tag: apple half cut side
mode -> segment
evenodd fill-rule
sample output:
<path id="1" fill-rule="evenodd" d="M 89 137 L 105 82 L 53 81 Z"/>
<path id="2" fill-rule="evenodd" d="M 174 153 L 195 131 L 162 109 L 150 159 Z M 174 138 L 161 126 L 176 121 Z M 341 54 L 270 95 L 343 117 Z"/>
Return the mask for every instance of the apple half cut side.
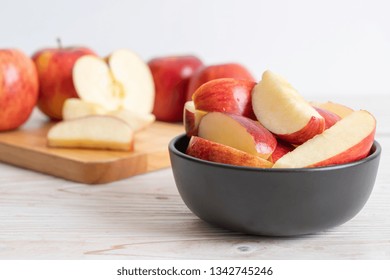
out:
<path id="1" fill-rule="evenodd" d="M 87 116 L 92 115 L 103 115 L 107 113 L 107 110 L 101 106 L 95 103 L 84 101 L 78 98 L 70 98 L 65 101 L 62 111 L 62 115 L 64 120 L 69 120 L 73 119 Z"/>
<path id="2" fill-rule="evenodd" d="M 120 107 L 123 91 L 120 84 L 116 83 L 113 78 L 110 70 L 106 62 L 101 58 L 91 55 L 85 55 L 77 60 L 73 68 L 73 80 L 75 88 L 80 98 L 84 101 L 97 104 L 108 110 L 115 110 Z"/>
<path id="3" fill-rule="evenodd" d="M 152 111 L 154 106 L 155 88 L 153 77 L 149 67 L 138 55 L 131 51 L 124 49 L 120 49 L 109 55 L 107 59 L 113 77 L 116 82 L 121 85 L 122 93 L 121 97 L 122 101 L 122 107 L 133 112 L 141 114 L 150 114 Z"/>
<path id="4" fill-rule="evenodd" d="M 103 149 L 115 150 L 132 151 L 134 148 L 134 135 L 133 131 L 127 123 L 117 118 L 109 116 L 89 116 L 71 120 L 59 122 L 50 129 L 47 136 L 49 147 L 74 148 L 80 148 Z"/>
<path id="5" fill-rule="evenodd" d="M 73 81 L 77 92 L 80 98 L 85 101 L 98 104 L 109 111 L 117 110 L 123 108 L 142 114 L 150 114 L 153 108 L 154 102 L 154 84 L 152 75 L 147 65 L 136 55 L 130 51 L 126 50 L 119 50 L 112 53 L 106 60 L 90 55 L 83 56 L 76 61 L 73 70 Z"/>
<path id="6" fill-rule="evenodd" d="M 316 135 L 322 133 L 325 128 L 325 120 L 285 79 L 280 76 L 269 71 L 265 71 L 260 82 L 254 88 L 252 94 L 252 101 L 253 111 L 260 123 L 279 138 L 287 142 L 294 144 L 302 144 Z"/>
<path id="7" fill-rule="evenodd" d="M 197 110 L 196 111 L 195 106 L 193 101 L 187 101 L 184 106 L 183 115 L 183 122 L 185 129 L 186 133 L 188 137 L 195 136 L 198 134 L 198 128 L 200 121 L 203 116 L 207 114 L 207 112 L 201 110 Z"/>
<path id="8" fill-rule="evenodd" d="M 215 142 L 229 146 L 256 156 L 260 157 L 264 159 L 268 159 L 275 149 L 277 144 L 276 138 L 265 128 L 258 122 L 242 116 L 232 114 L 217 112 L 210 112 L 201 119 L 198 130 L 198 136 L 206 139 Z"/>
<path id="9" fill-rule="evenodd" d="M 327 102 L 322 103 L 320 102 L 310 102 L 310 104 L 314 107 L 324 109 L 337 115 L 342 118 L 343 118 L 354 112 L 354 110 L 348 107 L 341 104 L 329 101 Z"/>
<path id="10" fill-rule="evenodd" d="M 354 112 L 341 120 L 330 128 L 299 146 L 293 151 L 283 156 L 274 164 L 273 168 L 293 168 L 316 167 L 347 163 L 362 159 L 367 156 L 373 144 L 376 127 L 376 120 L 368 111 L 361 110 Z"/>
<path id="11" fill-rule="evenodd" d="M 214 162 L 227 164 L 239 166 L 258 167 L 263 168 L 268 168 L 272 167 L 272 163 L 267 160 L 228 146 L 207 140 L 196 136 L 192 136 L 187 149 L 186 154 L 200 159 Z"/>

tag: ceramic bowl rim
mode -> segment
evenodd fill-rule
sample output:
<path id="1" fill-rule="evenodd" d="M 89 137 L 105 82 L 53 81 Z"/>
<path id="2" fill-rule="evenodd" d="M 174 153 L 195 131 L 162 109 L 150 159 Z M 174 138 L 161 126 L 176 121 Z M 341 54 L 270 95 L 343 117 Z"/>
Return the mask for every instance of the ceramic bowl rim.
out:
<path id="1" fill-rule="evenodd" d="M 200 159 L 188 155 L 178 150 L 175 145 L 181 139 L 188 136 L 184 133 L 175 137 L 170 141 L 169 146 L 169 150 L 178 156 L 187 160 L 210 166 L 223 168 L 230 169 L 247 171 L 251 172 L 280 173 L 293 173 L 316 172 L 323 172 L 333 170 L 342 169 L 363 164 L 367 162 L 371 161 L 380 156 L 382 148 L 380 144 L 375 140 L 371 148 L 371 154 L 364 158 L 360 160 L 348 163 L 342 164 L 333 165 L 321 167 L 299 168 L 264 168 L 241 166 L 236 166 L 228 164 L 218 163 Z"/>

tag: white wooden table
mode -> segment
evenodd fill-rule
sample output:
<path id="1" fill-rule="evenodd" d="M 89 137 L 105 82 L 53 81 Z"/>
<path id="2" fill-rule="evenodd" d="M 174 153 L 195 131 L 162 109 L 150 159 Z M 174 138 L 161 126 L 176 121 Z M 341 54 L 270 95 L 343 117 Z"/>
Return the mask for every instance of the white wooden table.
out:
<path id="1" fill-rule="evenodd" d="M 92 186 L 67 181 L 0 163 L 0 259 L 210 259 L 390 259 L 390 108 L 390 96 L 373 97 L 368 95 L 364 97 L 341 98 L 337 97 L 328 99 L 351 106 L 356 109 L 363 108 L 372 112 L 378 119 L 377 139 L 383 148 L 379 172 L 373 192 L 366 206 L 355 218 L 343 225 L 317 234 L 291 238 L 274 238 L 244 235 L 215 227 L 200 220 L 187 209 L 178 194 L 172 175 L 171 168 L 104 185 Z M 30 121 L 42 117 L 36 112 Z"/>

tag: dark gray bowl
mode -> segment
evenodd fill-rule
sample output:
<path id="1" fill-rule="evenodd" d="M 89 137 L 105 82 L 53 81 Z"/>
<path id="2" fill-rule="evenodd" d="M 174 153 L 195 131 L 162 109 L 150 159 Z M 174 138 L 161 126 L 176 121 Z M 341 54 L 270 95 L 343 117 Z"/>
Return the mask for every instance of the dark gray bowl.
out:
<path id="1" fill-rule="evenodd" d="M 352 218 L 363 208 L 369 197 L 375 182 L 380 158 L 381 148 L 378 142 L 375 142 L 368 157 L 362 160 L 347 164 L 316 168 L 282 169 L 262 169 L 221 164 L 198 159 L 185 154 L 189 139 L 184 135 L 180 135 L 172 140 L 169 145 L 170 157 L 174 176 L 178 190 L 183 200 L 190 210 L 204 221 L 232 230 L 252 234 L 274 236 L 288 236 L 312 233 L 324 230 L 344 223 Z"/>

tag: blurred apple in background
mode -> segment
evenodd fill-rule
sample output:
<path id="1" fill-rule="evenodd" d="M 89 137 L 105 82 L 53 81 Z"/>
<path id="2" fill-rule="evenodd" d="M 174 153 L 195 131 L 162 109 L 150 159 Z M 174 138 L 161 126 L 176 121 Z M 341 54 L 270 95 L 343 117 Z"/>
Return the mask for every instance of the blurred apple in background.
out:
<path id="1" fill-rule="evenodd" d="M 30 58 L 20 51 L 15 49 L 0 49 L 0 131 L 15 129 L 24 123 L 29 117 L 37 101 L 38 95 L 38 79 L 36 70 L 32 61 Z"/>
<path id="2" fill-rule="evenodd" d="M 255 81 L 254 77 L 252 75 L 243 65 L 236 63 L 228 63 L 226 64 L 219 64 L 215 65 L 205 66 L 199 69 L 194 73 L 190 79 L 187 92 L 187 100 L 192 100 L 192 96 L 195 91 L 202 85 L 207 82 L 215 79 L 224 78 L 232 78 L 244 80 Z"/>
<path id="3" fill-rule="evenodd" d="M 57 48 L 47 48 L 37 51 L 32 57 L 38 73 L 39 81 L 39 89 L 38 108 L 49 117 L 54 120 L 62 120 L 62 108 L 66 99 L 78 97 L 73 83 L 72 74 L 73 67 L 76 61 L 81 57 L 88 54 L 95 55 L 95 52 L 88 48 L 82 47 L 73 47 L 63 48 L 60 46 Z"/>
<path id="4" fill-rule="evenodd" d="M 156 92 L 153 113 L 156 117 L 157 120 L 172 122 L 182 121 L 183 117 L 183 110 L 186 99 L 188 88 L 189 79 L 197 69 L 199 69 L 203 64 L 201 60 L 194 56 L 189 55 L 185 56 L 160 57 L 150 60 L 148 64 L 152 72 Z"/>

